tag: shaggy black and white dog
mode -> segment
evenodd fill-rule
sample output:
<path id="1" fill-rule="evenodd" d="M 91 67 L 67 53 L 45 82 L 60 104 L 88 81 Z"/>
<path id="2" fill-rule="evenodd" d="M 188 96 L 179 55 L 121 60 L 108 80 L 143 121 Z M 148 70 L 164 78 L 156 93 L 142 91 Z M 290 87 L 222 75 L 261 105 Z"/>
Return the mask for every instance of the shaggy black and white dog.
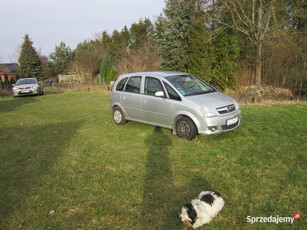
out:
<path id="1" fill-rule="evenodd" d="M 219 192 L 213 191 L 205 191 L 207 192 L 202 191 L 199 195 L 198 199 L 195 199 L 182 207 L 181 212 L 179 216 L 182 222 L 184 222 L 186 225 L 195 229 L 205 224 L 208 224 L 222 209 L 225 203 Z"/>

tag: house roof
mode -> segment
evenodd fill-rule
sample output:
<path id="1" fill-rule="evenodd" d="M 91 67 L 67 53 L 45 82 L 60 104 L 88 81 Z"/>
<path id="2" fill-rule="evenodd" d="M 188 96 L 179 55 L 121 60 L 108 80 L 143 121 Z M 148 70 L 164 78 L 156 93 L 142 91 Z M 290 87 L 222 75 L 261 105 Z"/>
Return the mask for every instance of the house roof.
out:
<path id="1" fill-rule="evenodd" d="M 0 63 L 0 70 L 6 72 L 6 71 L 10 72 L 13 71 L 17 71 L 18 69 L 18 64 L 16 63 Z"/>

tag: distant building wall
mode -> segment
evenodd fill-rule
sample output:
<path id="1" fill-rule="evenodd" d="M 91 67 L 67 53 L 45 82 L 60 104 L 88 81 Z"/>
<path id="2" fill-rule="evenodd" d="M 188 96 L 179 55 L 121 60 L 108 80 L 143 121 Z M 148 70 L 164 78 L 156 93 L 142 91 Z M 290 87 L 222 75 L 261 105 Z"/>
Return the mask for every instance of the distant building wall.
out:
<path id="1" fill-rule="evenodd" d="M 77 82 L 78 80 L 78 76 L 76 75 L 58 75 L 58 77 L 59 83 L 63 82 L 66 83 Z"/>

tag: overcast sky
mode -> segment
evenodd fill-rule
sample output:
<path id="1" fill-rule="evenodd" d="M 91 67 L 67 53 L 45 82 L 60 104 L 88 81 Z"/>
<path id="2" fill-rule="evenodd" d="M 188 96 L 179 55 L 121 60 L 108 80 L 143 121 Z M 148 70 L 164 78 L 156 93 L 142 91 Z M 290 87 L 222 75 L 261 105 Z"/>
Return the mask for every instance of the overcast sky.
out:
<path id="1" fill-rule="evenodd" d="M 112 34 L 113 29 L 121 30 L 126 24 L 129 28 L 133 22 L 138 22 L 140 18 L 148 18 L 153 21 L 161 14 L 164 7 L 164 0 L 0 0 L 0 63 L 13 62 L 18 62 L 19 48 L 23 41 L 23 37 L 27 33 L 31 39 L 35 48 L 40 51 L 41 54 L 49 56 L 50 52 L 53 52 L 56 46 L 62 41 L 67 45 L 74 49 L 78 43 L 82 42 L 87 39 L 92 39 L 98 34 L 105 30 Z"/>

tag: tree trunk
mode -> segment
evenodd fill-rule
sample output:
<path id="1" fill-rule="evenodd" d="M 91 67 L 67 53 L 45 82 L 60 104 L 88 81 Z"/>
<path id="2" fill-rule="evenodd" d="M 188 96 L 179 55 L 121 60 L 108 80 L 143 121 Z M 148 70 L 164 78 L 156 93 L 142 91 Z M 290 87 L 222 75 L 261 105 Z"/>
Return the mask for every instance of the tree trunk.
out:
<path id="1" fill-rule="evenodd" d="M 260 41 L 256 46 L 256 64 L 255 68 L 256 70 L 255 77 L 255 81 L 256 85 L 261 85 L 262 82 L 260 81 L 262 80 L 261 77 L 262 61 L 262 44 Z"/>

